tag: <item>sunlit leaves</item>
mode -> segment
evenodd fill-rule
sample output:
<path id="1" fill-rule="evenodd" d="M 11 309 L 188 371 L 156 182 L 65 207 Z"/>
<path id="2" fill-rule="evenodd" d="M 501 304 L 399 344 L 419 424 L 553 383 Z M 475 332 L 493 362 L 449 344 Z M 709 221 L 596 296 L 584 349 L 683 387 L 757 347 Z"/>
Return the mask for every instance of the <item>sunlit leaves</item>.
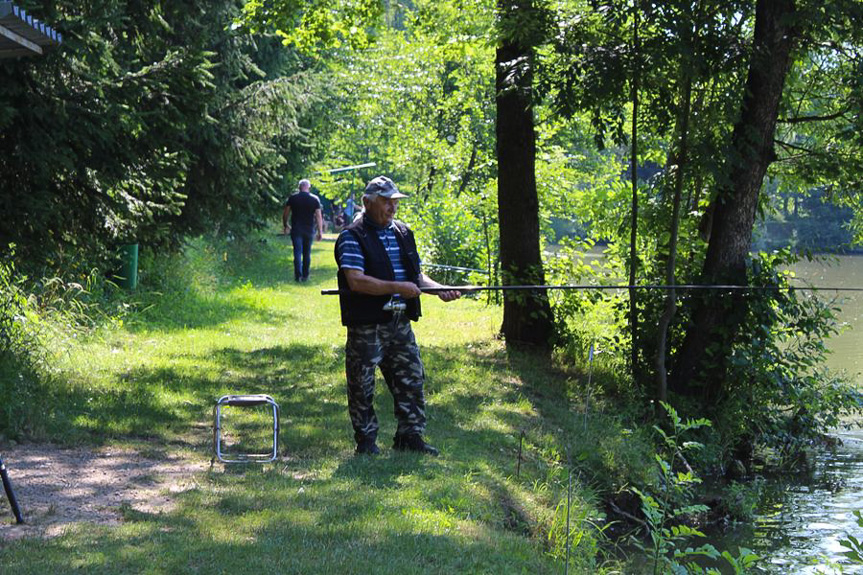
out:
<path id="1" fill-rule="evenodd" d="M 246 0 L 241 23 L 259 31 L 275 30 L 286 46 L 293 46 L 308 52 L 343 46 L 357 49 L 366 48 L 383 13 L 383 2 L 376 0 Z"/>

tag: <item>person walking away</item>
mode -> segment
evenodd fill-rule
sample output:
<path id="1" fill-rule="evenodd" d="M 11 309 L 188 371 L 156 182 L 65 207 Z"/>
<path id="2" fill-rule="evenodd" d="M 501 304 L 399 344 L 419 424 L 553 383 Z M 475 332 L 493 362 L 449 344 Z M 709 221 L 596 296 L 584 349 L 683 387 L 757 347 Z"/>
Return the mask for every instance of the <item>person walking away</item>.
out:
<path id="1" fill-rule="evenodd" d="M 283 232 L 291 236 L 293 247 L 294 280 L 298 282 L 305 282 L 309 279 L 312 239 L 314 235 L 317 240 L 322 240 L 323 230 L 322 206 L 319 197 L 309 192 L 311 187 L 309 179 L 301 179 L 298 184 L 298 191 L 293 194 L 285 201 L 283 215 Z"/>
<path id="2" fill-rule="evenodd" d="M 423 440 L 426 422 L 423 386 L 425 374 L 419 351 L 411 326 L 421 315 L 420 296 L 424 287 L 444 287 L 427 277 L 422 271 L 413 232 L 403 223 L 394 219 L 400 199 L 408 196 L 399 192 L 392 180 L 383 175 L 368 181 L 362 200 L 366 211 L 340 233 L 335 246 L 342 324 L 347 327 L 346 368 L 348 407 L 358 454 L 378 455 L 380 450 L 376 443 L 379 425 L 373 405 L 375 386 L 375 368 L 379 367 L 393 397 L 397 428 L 393 446 L 396 450 L 438 455 L 440 451 Z M 458 299 L 462 293 L 453 289 L 439 292 L 437 297 L 446 302 Z M 388 302 L 393 304 L 394 312 L 383 309 Z"/>

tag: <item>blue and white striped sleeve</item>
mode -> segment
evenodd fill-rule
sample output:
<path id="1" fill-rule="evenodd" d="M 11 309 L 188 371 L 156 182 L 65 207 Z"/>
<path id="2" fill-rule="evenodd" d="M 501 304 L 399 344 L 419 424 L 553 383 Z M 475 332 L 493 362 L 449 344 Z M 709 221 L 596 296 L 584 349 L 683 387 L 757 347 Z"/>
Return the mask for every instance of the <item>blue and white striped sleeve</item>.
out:
<path id="1" fill-rule="evenodd" d="M 359 244 L 351 232 L 346 230 L 341 232 L 337 244 L 337 259 L 340 268 L 347 269 L 355 269 L 364 272 L 364 257 Z"/>

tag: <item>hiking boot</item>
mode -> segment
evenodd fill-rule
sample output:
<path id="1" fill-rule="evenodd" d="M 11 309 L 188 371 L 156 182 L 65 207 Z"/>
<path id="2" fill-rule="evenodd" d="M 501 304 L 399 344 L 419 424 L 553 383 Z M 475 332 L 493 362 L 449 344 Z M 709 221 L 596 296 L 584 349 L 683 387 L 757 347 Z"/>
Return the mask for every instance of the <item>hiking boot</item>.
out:
<path id="1" fill-rule="evenodd" d="M 360 441 L 357 445 L 356 450 L 356 454 L 373 455 L 380 455 L 381 452 L 374 439 L 367 439 Z"/>
<path id="2" fill-rule="evenodd" d="M 420 434 L 411 434 L 409 435 L 395 435 L 393 449 L 400 451 L 411 451 L 435 456 L 439 456 L 439 450 L 425 442 Z"/>

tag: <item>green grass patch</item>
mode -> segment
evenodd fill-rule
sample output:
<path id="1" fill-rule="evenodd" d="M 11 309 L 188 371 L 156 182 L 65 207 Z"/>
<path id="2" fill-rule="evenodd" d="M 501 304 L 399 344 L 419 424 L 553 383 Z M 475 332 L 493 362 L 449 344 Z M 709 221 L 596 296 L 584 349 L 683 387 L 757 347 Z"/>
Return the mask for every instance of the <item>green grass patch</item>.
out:
<path id="1" fill-rule="evenodd" d="M 501 310 L 467 298 L 446 305 L 435 298 L 424 298 L 424 317 L 415 326 L 427 373 L 427 439 L 443 451 L 439 459 L 393 452 L 388 440 L 395 432 L 391 397 L 381 379 L 377 399 L 382 457 L 355 457 L 344 382 L 344 329 L 340 324 L 337 297 L 320 295 L 320 288 L 336 286 L 331 240 L 315 244 L 311 282 L 293 283 L 290 244 L 276 236 L 265 242 L 236 242 L 215 247 L 202 241 L 192 242 L 182 257 L 142 260 L 142 290 L 129 301 L 135 311 L 57 353 L 63 407 L 51 415 L 50 439 L 71 444 L 122 444 L 149 450 L 176 450 L 203 460 L 212 457 L 212 408 L 220 395 L 266 393 L 281 405 L 281 461 L 274 465 L 215 467 L 200 477 L 195 488 L 174 496 L 179 504 L 170 512 L 149 514 L 125 508 L 120 526 L 79 525 L 56 539 L 0 542 L 0 565 L 14 573 L 239 573 L 559 573 L 564 562 L 567 459 L 601 468 L 608 457 L 624 458 L 609 465 L 622 474 L 608 484 L 624 483 L 625 470 L 640 456 L 638 434 L 630 434 L 610 415 L 595 413 L 585 420 L 573 395 L 580 384 L 578 374 L 562 374 L 530 357 L 509 356 L 496 336 Z M 572 572 L 602 572 L 601 523 L 596 483 L 586 473 L 578 475 L 571 511 Z M 238 449 L 266 444 L 267 415 L 247 414 L 232 431 Z"/>

